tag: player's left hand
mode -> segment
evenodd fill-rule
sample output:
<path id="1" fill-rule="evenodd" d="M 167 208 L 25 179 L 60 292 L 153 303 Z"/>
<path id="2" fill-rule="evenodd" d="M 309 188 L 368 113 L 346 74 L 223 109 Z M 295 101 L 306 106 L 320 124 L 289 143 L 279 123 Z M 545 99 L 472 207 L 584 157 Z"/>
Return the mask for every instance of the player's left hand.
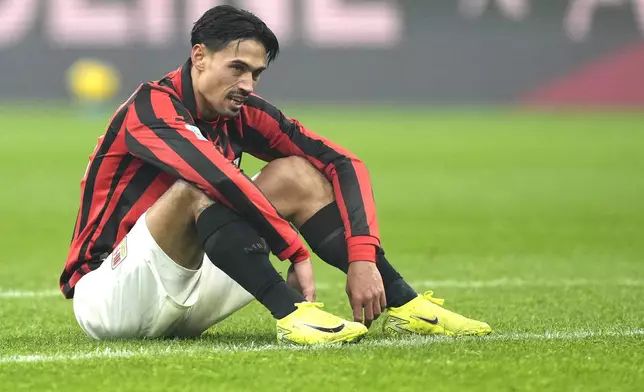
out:
<path id="1" fill-rule="evenodd" d="M 310 257 L 302 262 L 292 263 L 288 270 L 287 277 L 287 283 L 301 293 L 308 302 L 315 302 L 316 298 L 316 294 L 313 270 L 313 266 Z"/>
<path id="2" fill-rule="evenodd" d="M 350 263 L 347 275 L 346 291 L 350 301 L 354 316 L 354 321 L 361 322 L 369 328 L 372 322 L 380 316 L 386 305 L 386 298 L 382 278 L 377 268 L 375 263 L 368 261 L 355 261 Z"/>

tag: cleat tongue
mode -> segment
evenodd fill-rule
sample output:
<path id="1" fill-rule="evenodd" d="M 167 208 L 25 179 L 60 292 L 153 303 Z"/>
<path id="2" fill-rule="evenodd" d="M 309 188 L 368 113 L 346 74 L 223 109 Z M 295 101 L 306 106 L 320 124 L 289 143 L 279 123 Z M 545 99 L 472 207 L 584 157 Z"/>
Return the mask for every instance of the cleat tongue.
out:
<path id="1" fill-rule="evenodd" d="M 436 298 L 433 297 L 433 291 L 428 291 L 423 294 L 423 296 L 424 298 L 437 305 L 442 306 L 444 305 L 445 301 L 444 299 Z"/>

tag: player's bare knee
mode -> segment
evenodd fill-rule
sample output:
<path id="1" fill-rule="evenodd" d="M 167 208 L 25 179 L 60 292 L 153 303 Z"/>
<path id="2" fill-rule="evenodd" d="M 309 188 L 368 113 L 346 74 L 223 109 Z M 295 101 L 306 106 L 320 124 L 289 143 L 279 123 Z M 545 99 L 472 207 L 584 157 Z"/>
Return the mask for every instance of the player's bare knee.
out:
<path id="1" fill-rule="evenodd" d="M 281 199 L 290 199 L 296 201 L 307 202 L 316 201 L 322 203 L 330 203 L 333 199 L 333 192 L 332 187 L 328 180 L 310 163 L 306 159 L 296 156 L 292 156 L 276 160 L 267 165 L 262 171 L 263 182 L 268 183 L 269 193 L 277 196 Z M 260 187 L 264 191 L 261 183 Z"/>
<path id="2" fill-rule="evenodd" d="M 213 202 L 207 195 L 197 188 L 190 184 L 182 180 L 177 180 L 173 186 L 167 191 L 171 194 L 174 205 L 179 205 L 185 208 L 189 211 L 193 212 L 193 215 L 197 216 L 198 212 L 213 204 Z"/>
<path id="3" fill-rule="evenodd" d="M 192 229 L 197 218 L 202 210 L 206 208 L 213 203 L 211 199 L 197 188 L 186 182 L 178 179 L 150 208 L 147 212 L 146 220 L 148 227 L 158 241 L 162 239 L 156 237 L 163 237 L 165 232 L 169 227 L 173 228 L 174 238 L 179 233 L 184 233 Z"/>

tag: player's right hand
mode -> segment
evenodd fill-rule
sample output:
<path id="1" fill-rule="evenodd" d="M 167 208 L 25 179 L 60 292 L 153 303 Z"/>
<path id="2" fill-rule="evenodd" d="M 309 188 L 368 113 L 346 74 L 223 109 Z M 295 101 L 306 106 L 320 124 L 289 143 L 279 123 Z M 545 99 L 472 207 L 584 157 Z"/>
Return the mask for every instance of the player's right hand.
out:
<path id="1" fill-rule="evenodd" d="M 352 308 L 355 321 L 361 322 L 369 328 L 373 320 L 377 319 L 385 308 L 386 304 L 386 300 L 383 282 L 380 274 L 375 263 L 367 261 L 350 262 L 347 277 L 346 291 Z"/>
<path id="2" fill-rule="evenodd" d="M 315 281 L 314 282 L 313 266 L 310 257 L 303 261 L 292 263 L 288 270 L 287 277 L 287 283 L 301 293 L 308 302 L 315 302 L 316 298 Z"/>

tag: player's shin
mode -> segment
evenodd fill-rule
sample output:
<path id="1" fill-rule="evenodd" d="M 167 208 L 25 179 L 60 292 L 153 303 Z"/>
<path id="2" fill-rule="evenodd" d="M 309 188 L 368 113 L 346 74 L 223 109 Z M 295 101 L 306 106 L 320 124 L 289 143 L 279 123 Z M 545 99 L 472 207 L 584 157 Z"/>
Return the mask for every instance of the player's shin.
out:
<path id="1" fill-rule="evenodd" d="M 250 293 L 271 312 L 276 319 L 281 319 L 296 310 L 295 303 L 305 302 L 304 297 L 288 285 L 273 267 L 269 259 L 269 251 L 265 243 L 252 226 L 231 210 L 220 204 L 213 204 L 204 210 L 200 215 L 197 221 L 197 232 L 204 251 L 215 265 L 239 284 Z"/>
<path id="2" fill-rule="evenodd" d="M 314 252 L 324 261 L 346 273 L 349 271 L 348 254 L 343 223 L 337 204 L 332 202 L 318 211 L 300 228 L 300 232 Z M 376 264 L 383 280 L 388 307 L 396 307 L 401 306 L 417 297 L 417 293 L 404 280 L 385 257 L 384 252 L 379 250 L 376 257 Z"/>

